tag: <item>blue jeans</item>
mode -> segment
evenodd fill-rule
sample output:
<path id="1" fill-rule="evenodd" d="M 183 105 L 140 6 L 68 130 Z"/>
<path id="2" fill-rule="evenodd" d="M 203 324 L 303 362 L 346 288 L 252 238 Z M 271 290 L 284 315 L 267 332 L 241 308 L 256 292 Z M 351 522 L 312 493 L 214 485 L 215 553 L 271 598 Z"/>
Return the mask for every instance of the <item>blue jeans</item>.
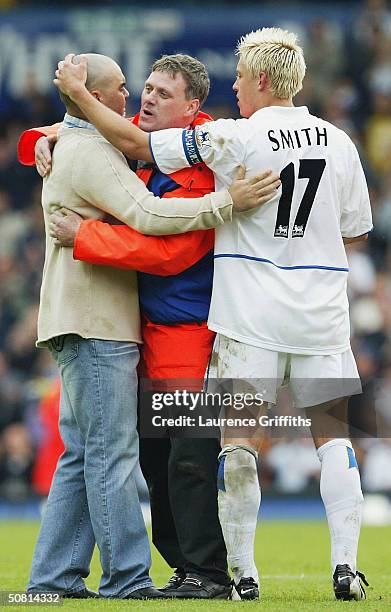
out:
<path id="1" fill-rule="evenodd" d="M 71 334 L 50 339 L 49 347 L 57 363 L 61 376 L 60 431 L 66 448 L 59 461 L 50 492 L 34 555 L 28 590 L 76 592 L 85 588 L 83 578 L 88 577 L 95 541 L 99 547 L 102 573 L 99 591 L 102 596 L 123 598 L 132 591 L 152 585 L 149 570 L 151 562 L 149 545 L 134 478 L 135 469 L 138 464 L 137 405 L 137 378 L 136 369 L 139 358 L 138 346 L 134 343 L 91 339 L 84 339 L 77 335 Z"/>

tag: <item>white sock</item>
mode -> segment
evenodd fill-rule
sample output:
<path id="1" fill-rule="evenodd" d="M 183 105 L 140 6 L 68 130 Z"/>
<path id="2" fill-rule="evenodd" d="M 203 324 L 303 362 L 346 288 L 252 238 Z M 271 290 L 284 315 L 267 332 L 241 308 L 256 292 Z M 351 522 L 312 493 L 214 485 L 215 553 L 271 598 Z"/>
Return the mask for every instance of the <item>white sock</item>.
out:
<path id="1" fill-rule="evenodd" d="M 261 496 L 256 464 L 257 452 L 250 447 L 239 445 L 226 445 L 219 456 L 220 461 L 218 483 L 218 497 L 219 517 L 227 550 L 228 563 L 232 571 L 235 583 L 238 584 L 242 577 L 251 577 L 259 584 L 258 574 L 254 559 L 254 541 Z"/>
<path id="2" fill-rule="evenodd" d="M 333 572 L 337 564 L 348 564 L 354 573 L 356 572 L 357 552 L 361 525 L 363 498 L 358 468 L 351 442 L 343 439 L 334 439 L 321 446 L 317 451 L 321 464 L 321 472 L 320 489 L 326 512 L 331 540 L 331 559 Z"/>

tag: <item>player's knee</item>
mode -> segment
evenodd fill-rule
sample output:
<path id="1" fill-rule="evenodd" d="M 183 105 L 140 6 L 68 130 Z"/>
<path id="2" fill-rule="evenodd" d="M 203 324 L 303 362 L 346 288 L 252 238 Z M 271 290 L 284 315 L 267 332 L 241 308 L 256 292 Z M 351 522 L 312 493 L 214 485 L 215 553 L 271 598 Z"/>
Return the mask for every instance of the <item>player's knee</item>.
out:
<path id="1" fill-rule="evenodd" d="M 228 488 L 231 491 L 244 492 L 249 484 L 258 484 L 257 463 L 257 453 L 251 446 L 237 445 L 228 445 L 223 448 L 219 456 L 219 463 L 217 484 L 220 491 L 227 491 Z"/>

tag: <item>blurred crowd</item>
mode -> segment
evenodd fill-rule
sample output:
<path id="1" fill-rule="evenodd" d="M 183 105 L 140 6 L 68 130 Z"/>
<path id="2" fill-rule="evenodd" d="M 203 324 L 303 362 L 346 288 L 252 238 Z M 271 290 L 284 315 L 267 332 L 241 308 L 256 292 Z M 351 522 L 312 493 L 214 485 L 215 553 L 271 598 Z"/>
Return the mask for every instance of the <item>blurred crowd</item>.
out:
<path id="1" fill-rule="evenodd" d="M 355 440 L 365 490 L 391 492 L 391 126 L 391 12 L 384 0 L 368 0 L 357 4 L 356 18 L 347 32 L 337 23 L 318 18 L 308 25 L 302 37 L 308 68 L 304 89 L 296 99 L 296 104 L 306 104 L 310 110 L 347 131 L 358 147 L 365 170 L 370 191 L 374 217 L 374 229 L 368 241 L 349 247 L 350 276 L 349 281 L 353 345 L 364 387 L 364 394 L 353 401 L 351 407 L 360 431 L 374 433 L 377 426 L 377 436 Z M 0 98 L 0 432 L 0 498 L 16 501 L 27 499 L 33 492 L 45 496 L 49 484 L 42 474 L 42 465 L 50 465 L 50 458 L 45 456 L 45 445 L 61 450 L 61 441 L 56 438 L 55 425 L 57 417 L 58 393 L 55 367 L 48 351 L 35 349 L 37 309 L 44 252 L 44 232 L 40 201 L 41 181 L 33 168 L 21 167 L 16 158 L 16 143 L 21 132 L 28 127 L 53 123 L 62 116 L 54 97 L 40 94 L 32 76 L 26 84 L 26 94 L 23 98 L 5 101 Z M 263 484 L 280 492 L 298 493 L 318 483 L 319 463 L 310 440 L 279 440 L 273 441 L 262 463 Z M 236 108 L 205 108 L 215 117 L 236 115 Z"/>

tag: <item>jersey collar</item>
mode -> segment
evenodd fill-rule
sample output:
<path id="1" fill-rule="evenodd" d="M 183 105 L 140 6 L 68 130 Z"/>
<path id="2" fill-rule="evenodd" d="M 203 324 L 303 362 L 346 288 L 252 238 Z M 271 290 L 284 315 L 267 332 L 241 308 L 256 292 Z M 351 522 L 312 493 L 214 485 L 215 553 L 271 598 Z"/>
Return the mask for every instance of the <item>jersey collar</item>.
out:
<path id="1" fill-rule="evenodd" d="M 309 111 L 307 106 L 292 107 L 276 106 L 268 106 L 270 107 L 265 107 L 258 110 L 248 119 L 251 119 L 260 116 L 268 115 L 273 114 L 285 115 L 294 111 L 296 115 L 297 114 L 308 115 Z"/>

